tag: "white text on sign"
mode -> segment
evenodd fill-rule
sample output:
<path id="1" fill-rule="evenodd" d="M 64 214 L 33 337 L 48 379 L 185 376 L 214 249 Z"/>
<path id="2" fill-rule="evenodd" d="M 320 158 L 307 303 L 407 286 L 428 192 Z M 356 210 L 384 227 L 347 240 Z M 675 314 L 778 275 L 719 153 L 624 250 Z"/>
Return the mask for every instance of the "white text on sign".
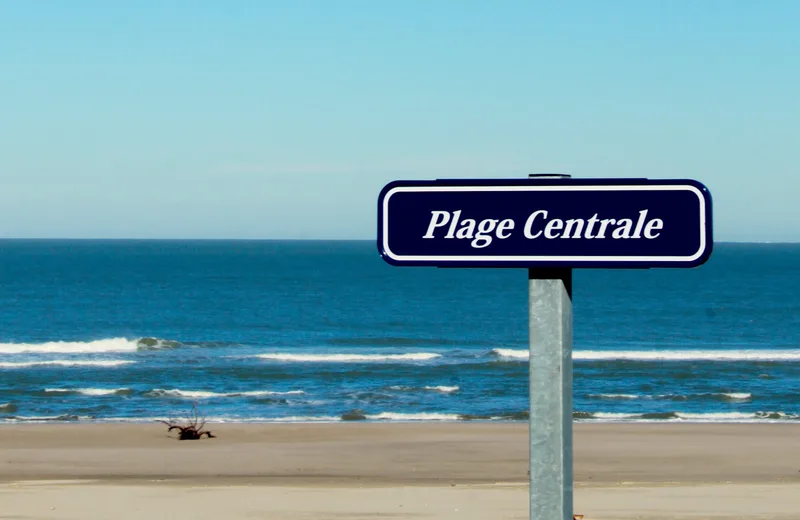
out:
<path id="1" fill-rule="evenodd" d="M 647 219 L 648 210 L 640 210 L 636 223 L 631 218 L 599 218 L 597 213 L 587 219 L 548 219 L 548 212 L 544 210 L 534 211 L 525 221 L 522 232 L 527 239 L 543 238 L 548 239 L 656 239 L 664 226 L 663 220 L 657 218 Z M 436 231 L 447 232 L 442 237 L 446 239 L 470 239 L 473 248 L 484 248 L 491 244 L 494 238 L 501 240 L 509 238 L 517 224 L 511 219 L 484 219 L 479 221 L 471 218 L 462 219 L 462 211 L 433 211 L 427 230 L 423 238 L 428 239 L 436 238 Z"/>

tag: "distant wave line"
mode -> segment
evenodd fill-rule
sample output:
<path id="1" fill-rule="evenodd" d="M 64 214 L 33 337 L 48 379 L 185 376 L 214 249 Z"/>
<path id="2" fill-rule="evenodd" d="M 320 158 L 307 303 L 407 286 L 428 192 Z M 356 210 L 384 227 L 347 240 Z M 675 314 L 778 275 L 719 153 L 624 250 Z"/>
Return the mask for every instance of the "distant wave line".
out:
<path id="1" fill-rule="evenodd" d="M 596 412 L 577 412 L 573 414 L 574 419 L 578 421 L 589 420 L 593 422 L 681 422 L 704 423 L 739 423 L 800 421 L 800 414 L 788 413 L 778 411 L 774 412 L 710 412 L 700 413 L 678 412 L 628 413 Z"/>
<path id="2" fill-rule="evenodd" d="M 279 353 L 271 353 L 259 354 L 246 357 L 252 357 L 275 361 L 294 362 L 365 362 L 388 361 L 425 361 L 433 359 L 440 358 L 442 354 L 421 352 L 419 353 L 387 354 L 347 354 L 343 353 L 331 354 L 301 354 Z"/>
<path id="3" fill-rule="evenodd" d="M 800 361 L 800 350 L 796 349 L 788 350 L 769 350 L 751 349 L 747 350 L 673 350 L 653 351 L 631 350 L 597 351 L 599 350 L 573 351 L 573 361 L 580 361 Z M 491 351 L 492 355 L 503 359 L 524 360 L 529 359 L 529 351 L 525 349 L 502 349 L 498 348 Z"/>
<path id="4" fill-rule="evenodd" d="M 454 393 L 459 391 L 460 387 L 456 385 L 454 386 L 448 386 L 444 385 L 432 386 L 416 387 L 400 385 L 389 386 L 389 390 L 398 391 L 419 391 L 417 390 L 433 391 L 443 393 Z"/>
<path id="5" fill-rule="evenodd" d="M 249 391 L 227 392 L 220 393 L 211 391 L 188 390 L 172 389 L 155 389 L 145 392 L 145 395 L 160 397 L 164 397 L 168 396 L 185 398 L 206 399 L 226 397 L 258 397 L 280 395 L 298 395 L 305 394 L 304 390 L 278 391 L 269 391 L 265 390 L 259 391 Z"/>
<path id="6" fill-rule="evenodd" d="M 349 412 L 341 415 L 310 416 L 248 417 L 236 417 L 222 416 L 205 418 L 207 423 L 308 423 L 352 421 L 385 422 L 473 422 L 477 421 L 500 422 L 518 422 L 528 419 L 524 412 L 478 416 L 466 414 L 427 412 L 388 412 L 356 414 Z M 800 422 L 800 414 L 780 412 L 719 412 L 699 413 L 677 412 L 631 413 L 597 412 L 577 412 L 572 413 L 574 422 L 618 423 L 648 423 L 671 422 L 698 423 L 789 423 Z M 72 422 L 79 421 L 140 423 L 170 419 L 166 417 L 116 417 L 100 418 L 92 416 L 80 416 L 72 414 L 63 414 L 55 416 L 8 416 L 0 418 L 0 422 Z"/>
<path id="7" fill-rule="evenodd" d="M 610 394 L 606 393 L 596 394 L 589 394 L 587 397 L 591 399 L 617 400 L 634 400 L 638 399 L 653 400 L 663 400 L 680 401 L 701 398 L 715 398 L 733 401 L 744 401 L 752 399 L 752 394 L 744 392 L 708 392 L 708 393 L 682 394 L 668 394 L 650 395 L 628 394 Z"/>

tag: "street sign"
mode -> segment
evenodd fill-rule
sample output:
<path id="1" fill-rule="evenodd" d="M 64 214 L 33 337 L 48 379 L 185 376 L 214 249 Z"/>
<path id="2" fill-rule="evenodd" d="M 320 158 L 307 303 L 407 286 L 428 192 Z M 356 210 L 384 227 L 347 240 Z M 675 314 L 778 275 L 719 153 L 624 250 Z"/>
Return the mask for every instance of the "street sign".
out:
<path id="1" fill-rule="evenodd" d="M 528 179 L 397 181 L 389 184 L 380 192 L 378 210 L 378 247 L 384 261 L 397 266 L 485 267 L 647 268 L 654 267 L 697 267 L 708 259 L 712 250 L 711 196 L 707 188 L 695 180 L 533 178 Z"/>
<path id="2" fill-rule="evenodd" d="M 378 199 L 378 250 L 385 261 L 396 266 L 478 267 L 528 267 L 530 443 L 530 520 L 573 520 L 572 357 L 572 268 L 607 268 L 696 267 L 708 261 L 713 247 L 711 197 L 707 188 L 695 180 L 606 179 L 577 179 L 557 175 L 527 179 L 396 181 L 385 186 Z"/>

